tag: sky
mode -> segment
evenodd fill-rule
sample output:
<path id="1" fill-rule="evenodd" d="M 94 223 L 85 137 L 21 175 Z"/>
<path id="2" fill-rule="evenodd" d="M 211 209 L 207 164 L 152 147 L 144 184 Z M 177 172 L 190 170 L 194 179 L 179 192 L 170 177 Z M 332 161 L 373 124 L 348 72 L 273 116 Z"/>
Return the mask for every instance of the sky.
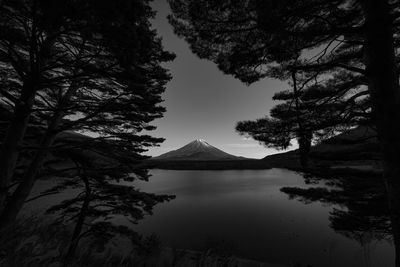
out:
<path id="1" fill-rule="evenodd" d="M 154 121 L 153 125 L 157 126 L 156 130 L 150 133 L 154 136 L 167 139 L 158 147 L 150 148 L 146 155 L 157 156 L 168 151 L 177 149 L 196 139 L 204 139 L 210 144 L 230 154 L 252 158 L 261 158 L 279 152 L 275 149 L 267 148 L 255 141 L 239 135 L 235 130 L 236 122 L 243 120 L 252 120 L 263 117 L 268 114 L 270 109 L 276 104 L 272 99 L 274 93 L 289 88 L 286 83 L 276 80 L 267 78 L 248 86 L 229 75 L 222 73 L 213 62 L 200 59 L 190 51 L 188 44 L 173 33 L 172 27 L 168 22 L 166 17 L 170 12 L 167 0 L 154 0 L 152 6 L 157 13 L 156 17 L 152 24 L 162 38 L 165 50 L 175 53 L 177 58 L 173 61 L 164 65 L 169 70 L 173 78 L 168 84 L 162 99 L 166 100 L 163 104 L 167 110 L 163 118 Z"/>

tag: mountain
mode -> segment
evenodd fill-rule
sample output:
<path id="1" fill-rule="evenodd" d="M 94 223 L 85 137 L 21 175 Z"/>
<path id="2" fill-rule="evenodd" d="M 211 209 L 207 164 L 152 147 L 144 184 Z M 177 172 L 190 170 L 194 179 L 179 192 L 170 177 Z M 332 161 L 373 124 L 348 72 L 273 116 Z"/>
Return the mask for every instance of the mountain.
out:
<path id="1" fill-rule="evenodd" d="M 201 139 L 197 139 L 178 149 L 163 154 L 157 157 L 152 158 L 155 160 L 176 160 L 183 161 L 181 160 L 196 161 L 201 161 L 222 160 L 238 160 L 245 159 L 242 157 L 238 157 L 227 153 L 211 145 L 205 141 Z"/>
<path id="2" fill-rule="evenodd" d="M 353 175 L 355 170 L 361 175 L 381 175 L 381 160 L 379 143 L 376 131 L 366 126 L 362 126 L 345 131 L 340 134 L 325 140 L 311 147 L 309 158 L 309 164 L 311 168 L 318 168 L 330 174 L 333 169 L 340 172 L 344 169 L 347 175 L 350 171 Z M 281 168 L 300 169 L 298 149 L 287 152 L 270 155 L 260 160 L 267 166 L 271 166 Z"/>
<path id="3" fill-rule="evenodd" d="M 380 149 L 376 131 L 369 127 L 361 126 L 349 130 L 325 140 L 318 144 L 312 147 L 309 156 L 311 160 L 345 161 L 378 160 L 380 159 Z M 289 152 L 267 156 L 263 160 L 267 160 L 276 156 L 293 154 L 296 158 L 299 150 L 294 150 Z"/>
<path id="4" fill-rule="evenodd" d="M 287 168 L 296 170 L 300 169 L 298 150 L 294 150 L 287 152 L 270 155 L 262 159 L 251 159 L 233 156 L 214 147 L 202 140 L 196 140 L 181 148 L 161 155 L 146 162 L 149 168 L 153 168 L 179 170 L 217 170 L 240 169 L 258 169 L 281 168 Z M 353 176 L 356 170 L 361 176 L 366 174 L 359 170 L 366 170 L 369 176 L 376 173 L 380 175 L 380 162 L 379 145 L 375 131 L 367 127 L 358 127 L 328 139 L 312 147 L 310 153 L 310 168 L 320 169 L 324 172 L 332 174 L 333 170 L 342 173 L 344 167 L 345 169 L 344 175 L 350 172 Z"/>

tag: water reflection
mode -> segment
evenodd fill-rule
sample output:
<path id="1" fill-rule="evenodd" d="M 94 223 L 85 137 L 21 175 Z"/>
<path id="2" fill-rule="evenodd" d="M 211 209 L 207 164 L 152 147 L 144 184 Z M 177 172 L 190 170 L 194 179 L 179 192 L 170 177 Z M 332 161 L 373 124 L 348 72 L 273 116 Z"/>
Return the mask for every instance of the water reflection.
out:
<path id="1" fill-rule="evenodd" d="M 374 203 L 385 202 L 376 185 L 371 186 L 364 183 L 361 191 L 358 180 L 344 181 L 337 179 L 319 179 L 311 176 L 305 180 L 303 176 L 288 170 L 273 169 L 252 171 L 176 171 L 154 170 L 149 183 L 138 184 L 144 191 L 162 194 L 175 194 L 177 199 L 156 207 L 152 216 L 146 218 L 135 228 L 140 232 L 146 234 L 156 233 L 166 246 L 199 250 L 207 249 L 207 240 L 221 240 L 228 242 L 234 253 L 242 257 L 292 266 L 298 263 L 302 266 L 325 266 L 356 267 L 360 266 L 389 267 L 393 265 L 393 246 L 385 240 L 389 238 L 385 213 L 381 208 L 371 208 L 369 199 L 374 199 Z M 289 200 L 286 192 L 292 197 L 303 201 Z"/>
<path id="2" fill-rule="evenodd" d="M 327 177 L 304 175 L 306 181 L 315 185 L 309 188 L 291 187 L 284 187 L 280 190 L 289 195 L 289 198 L 298 200 L 306 204 L 317 202 L 321 202 L 332 206 L 329 217 L 330 227 L 336 232 L 359 243 L 363 249 L 363 256 L 364 266 L 374 266 L 370 257 L 372 251 L 380 242 L 385 241 L 392 243 L 390 220 L 384 185 L 380 177 L 373 176 L 367 177 L 351 176 L 329 176 Z"/>

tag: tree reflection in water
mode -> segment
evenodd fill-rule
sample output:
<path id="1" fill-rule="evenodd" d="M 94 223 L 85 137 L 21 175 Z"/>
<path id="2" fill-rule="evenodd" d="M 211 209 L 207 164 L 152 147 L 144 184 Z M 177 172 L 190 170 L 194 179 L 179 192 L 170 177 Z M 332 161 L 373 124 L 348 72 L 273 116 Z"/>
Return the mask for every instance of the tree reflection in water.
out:
<path id="1" fill-rule="evenodd" d="M 303 174 L 307 184 L 308 182 L 316 185 L 307 189 L 295 187 L 284 187 L 280 190 L 289 195 L 289 199 L 295 199 L 307 204 L 318 201 L 333 206 L 332 210 L 329 217 L 331 227 L 337 232 L 349 238 L 358 242 L 363 248 L 364 252 L 365 262 L 369 263 L 369 248 L 376 242 L 386 240 L 392 243 L 391 226 L 388 207 L 385 192 L 385 187 L 382 180 L 379 176 L 373 174 L 369 176 L 361 175 L 352 175 L 346 176 L 342 175 L 318 176 L 307 174 Z"/>

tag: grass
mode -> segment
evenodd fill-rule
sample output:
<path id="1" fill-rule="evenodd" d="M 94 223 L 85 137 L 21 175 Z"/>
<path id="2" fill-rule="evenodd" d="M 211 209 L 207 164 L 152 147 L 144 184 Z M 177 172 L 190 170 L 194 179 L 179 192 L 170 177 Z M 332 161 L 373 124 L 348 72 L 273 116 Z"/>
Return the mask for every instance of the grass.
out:
<path id="1" fill-rule="evenodd" d="M 0 266 L 9 267 L 96 267 L 100 266 L 109 267 L 113 266 L 130 267 L 235 267 L 285 267 L 282 265 L 275 265 L 249 260 L 240 259 L 234 256 L 229 246 L 224 243 L 215 243 L 209 244 L 209 248 L 204 251 L 195 251 L 162 247 L 160 241 L 157 236 L 153 235 L 143 238 L 143 243 L 140 249 L 134 248 L 126 249 L 129 245 L 121 250 L 109 247 L 110 248 L 98 251 L 87 241 L 81 243 L 75 257 L 71 260 L 67 262 L 63 259 L 70 240 L 70 230 L 68 226 L 43 221 L 36 218 L 32 217 L 17 222 L 13 228 L 4 233 L 0 233 Z M 120 243 L 121 240 L 117 239 L 113 241 L 118 246 L 124 246 L 126 243 Z"/>

